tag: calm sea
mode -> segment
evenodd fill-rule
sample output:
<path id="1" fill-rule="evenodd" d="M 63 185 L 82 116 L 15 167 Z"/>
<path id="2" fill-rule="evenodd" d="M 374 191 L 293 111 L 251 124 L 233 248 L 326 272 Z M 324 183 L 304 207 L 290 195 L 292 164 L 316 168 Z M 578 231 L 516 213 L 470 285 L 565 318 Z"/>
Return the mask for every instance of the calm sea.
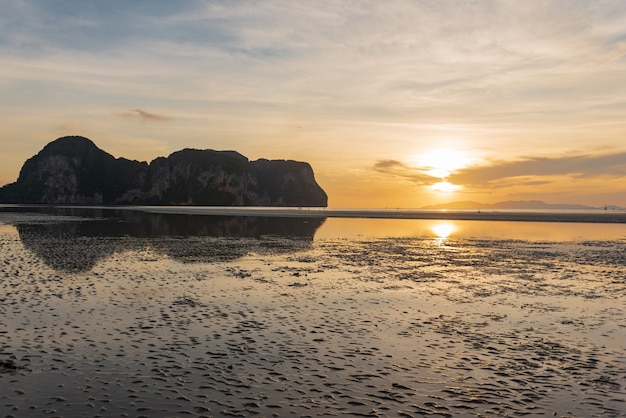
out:
<path id="1" fill-rule="evenodd" d="M 445 211 L 394 209 L 271 208 L 189 207 L 116 207 L 28 206 L 0 205 L 0 221 L 21 227 L 37 225 L 41 232 L 74 234 L 78 236 L 124 236 L 147 237 L 170 236 L 256 237 L 269 235 L 298 237 L 310 239 L 388 237 L 418 237 L 438 239 L 500 239 L 543 241 L 626 240 L 626 212 L 597 210 L 579 211 L 514 210 L 498 211 Z"/>

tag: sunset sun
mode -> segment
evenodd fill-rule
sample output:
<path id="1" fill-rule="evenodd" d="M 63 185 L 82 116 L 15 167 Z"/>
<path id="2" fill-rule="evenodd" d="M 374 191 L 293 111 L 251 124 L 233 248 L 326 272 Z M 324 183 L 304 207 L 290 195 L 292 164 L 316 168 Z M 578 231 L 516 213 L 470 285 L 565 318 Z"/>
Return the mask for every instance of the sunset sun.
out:
<path id="1" fill-rule="evenodd" d="M 424 170 L 424 173 L 433 177 L 444 179 L 457 170 L 468 166 L 471 160 L 465 153 L 451 148 L 441 148 L 425 152 L 425 153 L 416 158 L 416 161 L 420 167 Z"/>
<path id="2" fill-rule="evenodd" d="M 415 159 L 416 163 L 423 173 L 434 178 L 441 180 L 427 186 L 430 191 L 447 194 L 460 190 L 461 186 L 447 181 L 446 178 L 458 170 L 467 167 L 471 162 L 471 158 L 465 153 L 453 148 L 440 148 L 425 152 Z"/>
<path id="3" fill-rule="evenodd" d="M 461 186 L 453 184 L 447 181 L 442 181 L 436 183 L 429 186 L 428 186 L 430 190 L 443 193 L 451 193 L 460 189 L 462 187 Z"/>

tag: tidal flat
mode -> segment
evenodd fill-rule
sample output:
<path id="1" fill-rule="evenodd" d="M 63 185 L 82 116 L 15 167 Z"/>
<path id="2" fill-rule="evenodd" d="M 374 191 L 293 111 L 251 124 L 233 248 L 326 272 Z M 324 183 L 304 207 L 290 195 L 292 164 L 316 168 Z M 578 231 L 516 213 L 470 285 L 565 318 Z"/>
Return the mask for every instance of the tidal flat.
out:
<path id="1" fill-rule="evenodd" d="M 316 233 L 324 221 L 300 220 L 220 219 L 220 225 L 192 225 L 188 216 L 175 222 L 153 217 L 147 221 L 107 216 L 89 220 L 72 214 L 58 215 L 0 210 L 0 416 L 136 416 L 157 417 L 180 416 L 216 417 L 283 416 L 455 416 L 480 417 L 503 416 L 626 416 L 626 237 L 605 239 L 532 239 L 457 237 L 445 231 L 434 235 Z"/>

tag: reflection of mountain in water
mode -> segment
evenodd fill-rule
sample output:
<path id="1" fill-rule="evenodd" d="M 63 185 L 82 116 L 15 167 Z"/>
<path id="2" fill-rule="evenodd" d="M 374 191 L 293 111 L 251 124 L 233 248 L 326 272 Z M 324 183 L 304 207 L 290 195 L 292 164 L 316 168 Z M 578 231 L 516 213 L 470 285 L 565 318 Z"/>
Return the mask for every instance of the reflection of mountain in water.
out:
<path id="1" fill-rule="evenodd" d="M 40 257 L 51 267 L 57 270 L 78 272 L 91 270 L 99 260 L 105 259 L 117 252 L 148 249 L 183 262 L 210 262 L 236 259 L 252 251 L 261 252 L 285 253 L 302 250 L 309 247 L 316 231 L 324 223 L 323 219 L 242 217 L 228 217 L 158 214 L 117 210 L 106 210 L 58 208 L 36 208 L 38 212 L 55 215 L 89 218 L 88 220 L 55 222 L 52 215 L 47 222 L 31 222 L 26 218 L 20 222 L 19 218 L 13 218 L 23 244 Z"/>

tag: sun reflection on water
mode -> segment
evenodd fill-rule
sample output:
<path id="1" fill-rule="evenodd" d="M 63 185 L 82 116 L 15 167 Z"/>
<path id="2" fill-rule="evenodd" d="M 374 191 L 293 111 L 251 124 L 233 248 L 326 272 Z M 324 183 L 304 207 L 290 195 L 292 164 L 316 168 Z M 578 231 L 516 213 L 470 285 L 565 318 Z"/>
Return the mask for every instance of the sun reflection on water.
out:
<path id="1" fill-rule="evenodd" d="M 451 234 L 455 232 L 457 228 L 453 223 L 449 222 L 441 222 L 435 224 L 431 226 L 431 229 L 439 240 L 444 240 L 448 238 Z"/>

